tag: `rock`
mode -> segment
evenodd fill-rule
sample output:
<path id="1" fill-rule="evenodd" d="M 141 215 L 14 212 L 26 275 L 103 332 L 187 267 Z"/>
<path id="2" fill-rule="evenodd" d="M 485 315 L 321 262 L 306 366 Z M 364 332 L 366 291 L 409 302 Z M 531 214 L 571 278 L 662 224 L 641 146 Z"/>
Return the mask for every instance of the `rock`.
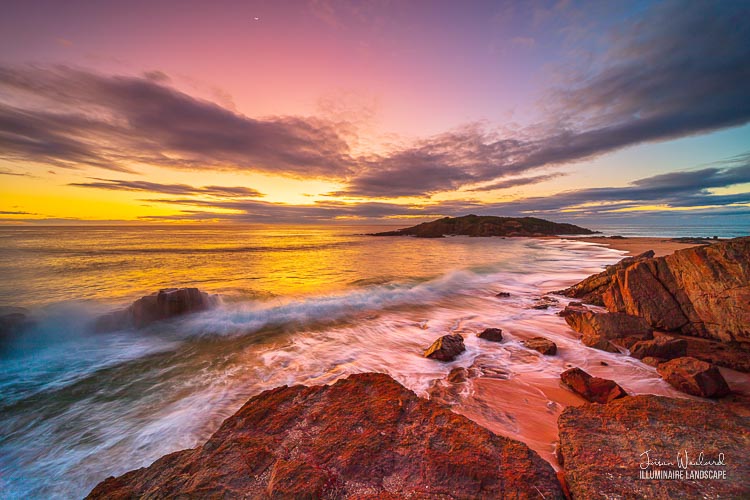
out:
<path id="1" fill-rule="evenodd" d="M 463 338 L 460 334 L 444 335 L 436 340 L 428 349 L 424 351 L 424 356 L 428 358 L 447 362 L 452 361 L 461 353 L 465 351 L 465 348 Z"/>
<path id="2" fill-rule="evenodd" d="M 25 308 L 5 306 L 0 306 L 0 342 L 4 342 L 10 340 L 27 328 L 33 323 L 29 318 L 29 311 Z"/>
<path id="3" fill-rule="evenodd" d="M 128 308 L 108 313 L 98 318 L 95 324 L 95 330 L 99 332 L 111 331 L 130 327 L 143 328 L 157 321 L 169 319 L 174 317 L 210 309 L 218 303 L 218 298 L 201 291 L 197 288 L 167 288 L 155 293 L 138 299 Z"/>
<path id="4" fill-rule="evenodd" d="M 567 324 L 576 331 L 583 334 L 582 343 L 586 346 L 614 353 L 621 352 L 615 343 L 619 344 L 626 348 L 640 340 L 649 340 L 653 338 L 653 332 L 643 319 L 636 316 L 620 313 L 599 313 L 580 306 L 567 306 L 563 311 L 563 316 Z"/>
<path id="5" fill-rule="evenodd" d="M 561 292 L 566 295 L 606 306 L 609 311 L 626 313 L 642 317 L 655 329 L 729 342 L 750 344 L 750 236 L 684 249 L 663 257 L 639 259 L 626 265 L 618 264 L 614 272 L 610 269 Z"/>
<path id="6" fill-rule="evenodd" d="M 430 400 L 447 405 L 454 405 L 462 399 L 462 396 L 468 395 L 471 387 L 469 383 L 469 379 L 482 376 L 481 370 L 477 368 L 471 368 L 457 367 L 452 369 L 446 378 L 434 380 L 428 390 Z"/>
<path id="7" fill-rule="evenodd" d="M 496 294 L 496 297 L 501 298 L 506 298 L 511 296 L 512 295 L 508 292 L 500 292 Z"/>
<path id="8" fill-rule="evenodd" d="M 503 339 L 502 330 L 498 328 L 488 328 L 483 331 L 477 335 L 478 337 L 488 341 L 501 342 Z"/>
<path id="9" fill-rule="evenodd" d="M 604 405 L 567 406 L 558 419 L 559 439 L 559 453 L 564 470 L 564 476 L 572 497 L 576 499 L 611 498 L 746 498 L 750 487 L 750 461 L 746 458 L 750 445 L 750 427 L 748 418 L 739 415 L 727 407 L 704 401 L 668 398 L 650 395 L 640 395 L 619 399 Z M 710 467 L 689 467 L 693 470 L 717 470 L 726 472 L 726 479 L 670 480 L 641 479 L 640 472 L 668 471 L 678 467 L 652 465 L 646 469 L 641 469 L 641 464 L 646 464 L 646 451 L 651 461 L 677 462 L 677 455 L 686 451 L 690 460 L 697 461 L 701 451 L 706 460 L 717 460 L 720 452 L 725 458 L 726 466 Z"/>
<path id="10" fill-rule="evenodd" d="M 88 498 L 359 498 L 532 498 L 563 499 L 562 490 L 552 467 L 524 444 L 495 434 L 441 405 L 418 397 L 385 374 L 366 373 L 351 376 L 330 386 L 275 388 L 252 398 L 232 416 L 201 446 L 164 456 L 148 467 L 104 480 L 91 491 Z"/>
<path id="11" fill-rule="evenodd" d="M 605 403 L 628 395 L 618 384 L 611 380 L 593 377 L 581 369 L 576 367 L 567 370 L 561 374 L 561 380 L 566 385 L 574 392 L 578 394 L 588 401 L 598 403 Z"/>
<path id="12" fill-rule="evenodd" d="M 660 364 L 666 361 L 666 360 L 667 359 L 648 356 L 645 357 L 640 360 L 645 364 L 646 364 L 655 368 L 659 366 L 659 364 Z"/>
<path id="13" fill-rule="evenodd" d="M 660 336 L 651 340 L 639 341 L 632 345 L 630 349 L 631 356 L 640 359 L 651 357 L 666 359 L 670 359 L 687 356 L 687 340 L 673 338 L 665 336 Z"/>
<path id="14" fill-rule="evenodd" d="M 468 215 L 454 218 L 447 217 L 400 230 L 376 233 L 371 236 L 404 236 L 408 235 L 425 238 L 438 238 L 448 235 L 464 235 L 478 237 L 501 236 L 524 236 L 577 235 L 593 234 L 597 232 L 574 225 L 563 223 L 556 223 L 542 219 L 530 217 L 518 218 Z"/>
<path id="15" fill-rule="evenodd" d="M 637 256 L 624 258 L 616 264 L 606 267 L 605 271 L 592 276 L 573 286 L 555 293 L 569 297 L 580 299 L 584 302 L 599 306 L 604 306 L 602 295 L 608 289 L 612 282 L 613 276 L 619 271 L 637 262 L 654 257 L 654 251 L 650 250 Z"/>
<path id="16" fill-rule="evenodd" d="M 696 396 L 711 398 L 721 397 L 730 393 L 730 388 L 718 369 L 710 364 L 691 357 L 681 357 L 659 364 L 657 370 L 661 377 L 678 390 Z"/>
<path id="17" fill-rule="evenodd" d="M 687 356 L 693 357 L 714 365 L 725 367 L 744 372 L 750 372 L 750 345 L 746 343 L 728 342 L 724 342 L 694 337 L 684 336 L 678 336 L 687 342 Z"/>
<path id="18" fill-rule="evenodd" d="M 558 313 L 559 316 L 564 317 L 575 314 L 581 314 L 592 311 L 590 309 L 579 302 L 574 302 L 576 303 L 570 302 L 564 309 Z"/>
<path id="19" fill-rule="evenodd" d="M 557 347 L 555 343 L 545 338 L 541 337 L 535 337 L 531 339 L 522 342 L 523 346 L 529 349 L 535 350 L 545 355 L 555 355 L 557 351 Z"/>

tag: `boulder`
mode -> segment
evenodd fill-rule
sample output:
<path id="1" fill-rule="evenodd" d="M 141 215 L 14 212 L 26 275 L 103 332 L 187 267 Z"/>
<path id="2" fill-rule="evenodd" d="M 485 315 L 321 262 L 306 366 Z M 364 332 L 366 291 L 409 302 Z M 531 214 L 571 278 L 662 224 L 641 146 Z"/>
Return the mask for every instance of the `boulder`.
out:
<path id="1" fill-rule="evenodd" d="M 567 324 L 573 329 L 582 334 L 582 343 L 586 346 L 614 353 L 621 352 L 616 344 L 628 348 L 634 343 L 641 340 L 649 340 L 653 338 L 653 331 L 642 318 L 622 313 L 606 313 L 596 312 L 582 306 L 567 306 L 563 311 L 563 316 Z"/>
<path id="2" fill-rule="evenodd" d="M 724 405 L 719 405 L 704 401 L 668 398 L 650 395 L 640 395 L 615 400 L 605 405 L 588 404 L 576 407 L 568 406 L 558 418 L 559 442 L 558 450 L 567 485 L 573 499 L 610 498 L 746 498 L 750 487 L 750 462 L 747 458 L 747 452 L 750 448 L 750 421 Z M 648 466 L 646 451 L 650 461 L 677 462 L 677 455 L 687 452 L 689 460 L 698 461 L 701 452 L 706 460 L 717 460 L 722 453 L 726 466 L 708 467 L 691 466 L 689 470 L 717 470 L 726 472 L 726 479 L 668 480 L 642 479 L 641 474 L 678 469 L 677 466 Z"/>
<path id="3" fill-rule="evenodd" d="M 539 352 L 545 355 L 555 355 L 557 351 L 557 345 L 553 342 L 545 338 L 541 337 L 534 337 L 534 338 L 522 341 L 522 345 L 525 347 Z"/>
<path id="4" fill-rule="evenodd" d="M 502 330 L 498 328 L 488 328 L 477 334 L 478 337 L 488 341 L 501 342 L 503 339 Z"/>
<path id="5" fill-rule="evenodd" d="M 660 336 L 651 340 L 639 341 L 633 344 L 630 349 L 630 355 L 639 359 L 643 359 L 647 357 L 651 357 L 665 359 L 670 359 L 687 356 L 687 341 L 683 339 L 672 338 L 667 336 Z"/>
<path id="6" fill-rule="evenodd" d="M 508 292 L 500 292 L 496 294 L 496 297 L 501 298 L 507 298 L 511 296 L 512 295 Z"/>
<path id="7" fill-rule="evenodd" d="M 678 390 L 696 396 L 714 398 L 725 396 L 731 392 L 727 383 L 717 368 L 710 364 L 691 357 L 681 357 L 659 364 L 657 370 L 661 377 Z"/>
<path id="8" fill-rule="evenodd" d="M 565 498 L 552 466 L 523 443 L 497 435 L 441 405 L 419 397 L 384 374 L 365 373 L 351 376 L 328 386 L 295 386 L 272 389 L 252 398 L 232 416 L 201 446 L 164 456 L 148 467 L 104 480 L 89 493 L 89 499 L 162 498 L 352 498 L 365 499 L 388 498 Z"/>
<path id="9" fill-rule="evenodd" d="M 0 306 L 0 342 L 4 342 L 10 340 L 32 324 L 29 318 L 29 312 L 26 308 L 6 306 Z"/>
<path id="10" fill-rule="evenodd" d="M 594 377 L 587 373 L 581 369 L 576 367 L 567 370 L 561 374 L 561 381 L 574 392 L 578 394 L 588 401 L 596 403 L 607 403 L 613 400 L 627 396 L 627 393 L 618 384 L 611 380 Z"/>
<path id="11" fill-rule="evenodd" d="M 138 299 L 128 308 L 111 312 L 98 318 L 95 324 L 95 330 L 99 332 L 111 331 L 130 327 L 143 328 L 155 322 L 164 320 L 183 315 L 207 310 L 217 305 L 218 298 L 201 291 L 197 288 L 167 288 L 155 293 Z"/>
<path id="12" fill-rule="evenodd" d="M 465 348 L 463 338 L 460 334 L 444 335 L 436 340 L 428 349 L 424 351 L 424 356 L 428 358 L 447 362 L 452 361 L 460 354 L 465 351 Z"/>

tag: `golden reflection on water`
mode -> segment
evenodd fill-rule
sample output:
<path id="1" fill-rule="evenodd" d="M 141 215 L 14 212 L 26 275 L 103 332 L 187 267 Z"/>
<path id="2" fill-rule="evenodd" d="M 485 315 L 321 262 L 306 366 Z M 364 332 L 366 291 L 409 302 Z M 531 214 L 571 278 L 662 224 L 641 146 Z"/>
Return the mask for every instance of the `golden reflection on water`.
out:
<path id="1" fill-rule="evenodd" d="M 214 226 L 206 227 L 175 227 L 1 228 L 0 235 L 3 246 L 0 250 L 0 271 L 6 278 L 0 285 L 0 304 L 32 306 L 72 300 L 91 299 L 107 303 L 124 302 L 164 287 L 177 286 L 195 286 L 214 293 L 222 293 L 227 300 L 267 299 L 272 297 L 328 294 L 349 288 L 397 281 L 430 279 L 451 270 L 523 259 L 520 242 L 510 251 L 496 239 L 480 241 L 467 238 L 427 239 L 371 237 L 363 234 L 391 228 L 358 226 L 313 227 L 303 226 Z"/>

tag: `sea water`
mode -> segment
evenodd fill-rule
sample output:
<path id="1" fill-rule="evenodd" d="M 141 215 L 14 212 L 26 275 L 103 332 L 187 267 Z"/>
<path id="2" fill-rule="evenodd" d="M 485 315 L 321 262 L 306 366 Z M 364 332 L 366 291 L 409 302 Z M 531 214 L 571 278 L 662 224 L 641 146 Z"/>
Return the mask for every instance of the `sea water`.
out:
<path id="1" fill-rule="evenodd" d="M 655 370 L 630 357 L 585 348 L 557 314 L 567 300 L 561 297 L 547 310 L 533 309 L 543 295 L 571 284 L 621 259 L 622 252 L 575 240 L 557 239 L 448 237 L 441 239 L 366 236 L 373 227 L 187 227 L 0 228 L 0 305 L 27 307 L 35 320 L 35 326 L 0 350 L 0 498 L 81 498 L 102 479 L 148 465 L 166 453 L 199 445 L 251 396 L 284 384 L 328 384 L 355 372 L 385 372 L 421 396 L 428 396 L 430 387 L 456 367 L 477 367 L 483 375 L 471 381 L 451 403 L 453 408 L 499 434 L 524 441 L 555 466 L 556 418 L 566 405 L 581 402 L 560 386 L 559 374 L 569 366 L 579 366 L 593 374 L 614 379 L 631 393 L 653 393 L 685 398 L 661 380 Z M 222 297 L 217 309 L 151 325 L 145 329 L 95 333 L 91 325 L 97 316 L 162 288 L 193 286 Z M 467 351 L 450 364 L 426 359 L 421 354 L 436 338 L 451 332 L 464 335 Z M 521 340 L 541 335 L 558 343 L 558 356 L 543 356 L 522 346 Z M 488 327 L 503 328 L 505 340 L 498 344 L 478 339 L 475 334 Z M 748 386 L 747 376 L 734 374 L 730 383 Z M 501 291 L 511 294 L 505 298 L 495 296 Z"/>

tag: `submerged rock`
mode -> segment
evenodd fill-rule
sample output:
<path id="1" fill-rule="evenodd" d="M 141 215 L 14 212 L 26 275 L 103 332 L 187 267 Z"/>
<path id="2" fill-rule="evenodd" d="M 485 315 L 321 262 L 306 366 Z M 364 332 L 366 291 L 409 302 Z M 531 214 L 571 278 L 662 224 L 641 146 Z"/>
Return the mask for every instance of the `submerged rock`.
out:
<path id="1" fill-rule="evenodd" d="M 488 328 L 477 334 L 478 337 L 488 341 L 501 342 L 503 339 L 502 330 L 498 328 Z"/>
<path id="2" fill-rule="evenodd" d="M 746 498 L 750 487 L 750 462 L 747 458 L 747 452 L 750 448 L 750 421 L 724 405 L 717 405 L 709 402 L 641 395 L 616 400 L 604 405 L 591 404 L 567 407 L 558 419 L 559 439 L 559 457 L 567 484 L 573 499 L 610 498 Z M 697 461 L 701 452 L 706 460 L 717 460 L 722 453 L 726 465 L 711 467 L 690 467 L 690 470 L 713 470 L 726 472 L 726 479 L 668 480 L 641 479 L 641 473 L 678 469 L 677 465 L 671 466 L 652 465 L 643 470 L 647 460 L 646 451 L 650 460 L 677 463 L 678 454 L 688 453 L 689 460 Z"/>
<path id="3" fill-rule="evenodd" d="M 95 330 L 101 332 L 110 331 L 130 327 L 143 328 L 155 322 L 191 313 L 207 310 L 218 304 L 218 298 L 201 291 L 197 288 L 168 288 L 136 300 L 130 307 L 103 315 L 96 321 Z"/>
<path id="4" fill-rule="evenodd" d="M 561 380 L 565 385 L 588 401 L 596 403 L 607 403 L 613 400 L 627 396 L 627 393 L 618 384 L 611 380 L 594 377 L 579 368 L 575 367 L 567 370 L 561 374 Z"/>
<path id="5" fill-rule="evenodd" d="M 689 357 L 681 357 L 659 364 L 657 368 L 658 373 L 671 385 L 681 391 L 691 395 L 709 398 L 713 398 L 725 396 L 731 392 L 726 381 L 717 368 L 708 363 Z"/>
<path id="6" fill-rule="evenodd" d="M 0 342 L 4 342 L 9 340 L 21 333 L 32 324 L 29 316 L 30 314 L 28 310 L 20 307 L 0 306 Z"/>
<path id="7" fill-rule="evenodd" d="M 460 334 L 444 335 L 436 340 L 428 349 L 424 351 L 424 356 L 428 358 L 447 362 L 452 361 L 460 354 L 465 351 L 465 348 L 463 338 Z"/>
<path id="8" fill-rule="evenodd" d="M 522 345 L 525 347 L 530 349 L 535 350 L 545 355 L 555 355 L 557 351 L 557 345 L 553 342 L 543 337 L 534 337 L 534 338 L 522 341 Z"/>
<path id="9" fill-rule="evenodd" d="M 311 387 L 297 386 L 272 389 L 252 398 L 201 446 L 164 456 L 150 466 L 107 479 L 95 487 L 88 498 L 349 498 L 563 498 L 561 487 L 551 466 L 523 443 L 496 435 L 441 405 L 419 397 L 384 374 L 367 373 L 351 376 L 332 385 Z"/>

